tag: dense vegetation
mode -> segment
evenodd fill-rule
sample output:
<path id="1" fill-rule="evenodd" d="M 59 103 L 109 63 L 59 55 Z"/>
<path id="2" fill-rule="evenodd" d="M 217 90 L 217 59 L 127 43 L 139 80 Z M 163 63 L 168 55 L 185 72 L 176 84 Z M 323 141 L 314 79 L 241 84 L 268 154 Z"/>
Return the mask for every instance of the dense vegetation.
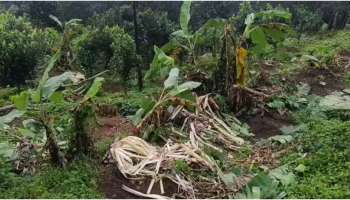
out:
<path id="1" fill-rule="evenodd" d="M 241 2 L 179 2 L 54 2 L 0 2 L 0 198 L 115 198 L 136 197 L 157 198 L 167 196 L 183 198 L 349 198 L 350 167 L 350 71 L 350 57 L 349 2 L 343 2 Z M 147 183 L 126 180 L 130 178 L 145 178 Z M 176 189 L 164 187 L 169 181 Z"/>

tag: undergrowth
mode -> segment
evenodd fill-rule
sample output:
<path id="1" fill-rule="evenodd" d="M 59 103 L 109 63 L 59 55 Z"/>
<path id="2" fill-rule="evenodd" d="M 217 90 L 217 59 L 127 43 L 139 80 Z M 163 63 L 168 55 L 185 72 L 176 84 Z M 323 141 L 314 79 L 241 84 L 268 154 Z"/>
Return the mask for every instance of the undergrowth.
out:
<path id="1" fill-rule="evenodd" d="M 350 49 L 350 31 L 346 30 L 342 31 L 334 32 L 330 32 L 326 34 L 312 38 L 306 40 L 305 43 L 304 51 L 316 57 L 322 61 L 326 63 L 330 63 L 336 54 L 344 50 L 346 50 Z"/>
<path id="2" fill-rule="evenodd" d="M 288 198 L 350 198 L 350 149 L 348 144 L 350 143 L 350 121 L 347 120 L 343 121 L 333 115 L 331 117 L 325 113 L 322 113 L 316 105 L 311 103 L 307 108 L 297 114 L 296 118 L 299 123 L 305 123 L 308 127 L 298 136 L 300 144 L 295 150 L 282 160 L 286 164 L 290 164 L 291 169 L 300 166 L 305 166 L 305 170 L 300 171 L 296 173 L 298 183 L 284 189 L 288 193 Z"/>
<path id="3" fill-rule="evenodd" d="M 101 198 L 102 196 L 98 190 L 97 183 L 98 181 L 96 164 L 91 161 L 82 160 L 74 162 L 64 170 L 63 169 L 50 166 L 44 167 L 37 175 L 31 176 L 20 176 L 10 172 L 10 166 L 4 163 L 1 163 L 0 178 L 0 198 L 71 198 Z"/>

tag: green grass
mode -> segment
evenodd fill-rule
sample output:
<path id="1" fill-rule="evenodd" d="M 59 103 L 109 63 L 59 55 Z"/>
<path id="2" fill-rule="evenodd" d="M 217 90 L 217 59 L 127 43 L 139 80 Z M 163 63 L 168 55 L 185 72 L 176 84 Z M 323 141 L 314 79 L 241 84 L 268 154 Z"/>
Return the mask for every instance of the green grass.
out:
<path id="1" fill-rule="evenodd" d="M 289 155 L 284 161 L 287 163 L 292 162 L 294 167 L 302 164 L 306 166 L 306 171 L 297 174 L 298 183 L 286 189 L 289 198 L 350 198 L 350 146 L 350 121 L 330 120 L 313 120 L 308 123 L 308 130 L 301 136 L 302 146 L 301 144 L 302 149 Z M 306 158 L 299 157 L 306 152 Z"/>
<path id="2" fill-rule="evenodd" d="M 83 160 L 74 162 L 65 169 L 62 169 L 50 166 L 40 170 L 39 174 L 32 176 L 20 176 L 12 174 L 8 172 L 0 173 L 0 178 L 7 178 L 2 181 L 7 182 L 6 187 L 0 187 L 0 198 L 101 198 L 103 197 L 98 190 L 97 182 L 98 178 L 96 165 L 91 161 Z"/>
<path id="3" fill-rule="evenodd" d="M 329 64 L 337 53 L 341 52 L 341 51 L 350 49 L 350 31 L 348 30 L 341 30 L 343 31 L 334 32 L 330 32 L 326 34 L 321 35 L 310 38 L 304 41 L 304 44 L 303 51 L 316 57 L 322 61 L 320 62 L 324 62 L 328 64 Z"/>

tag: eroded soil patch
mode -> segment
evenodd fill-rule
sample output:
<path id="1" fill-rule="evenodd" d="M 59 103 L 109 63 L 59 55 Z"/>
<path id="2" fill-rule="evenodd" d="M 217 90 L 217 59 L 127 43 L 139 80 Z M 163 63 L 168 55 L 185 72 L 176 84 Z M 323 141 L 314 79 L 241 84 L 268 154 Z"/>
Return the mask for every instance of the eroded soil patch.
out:
<path id="1" fill-rule="evenodd" d="M 325 69 L 318 69 L 314 68 L 312 69 L 306 70 L 301 72 L 297 74 L 294 81 L 292 82 L 301 82 L 309 84 L 311 88 L 311 94 L 319 95 L 320 96 L 324 96 L 329 94 L 337 90 L 343 90 L 345 87 L 345 83 L 344 85 L 342 74 L 340 73 L 334 73 L 329 70 Z"/>
<path id="2" fill-rule="evenodd" d="M 258 114 L 250 116 L 244 116 L 240 118 L 241 121 L 247 123 L 251 129 L 251 130 L 255 135 L 255 139 L 266 138 L 268 138 L 275 135 L 279 135 L 282 134 L 281 130 L 279 129 L 285 126 L 291 125 L 292 122 L 290 117 L 287 115 L 280 115 L 276 113 L 265 113 L 262 115 L 263 114 Z"/>

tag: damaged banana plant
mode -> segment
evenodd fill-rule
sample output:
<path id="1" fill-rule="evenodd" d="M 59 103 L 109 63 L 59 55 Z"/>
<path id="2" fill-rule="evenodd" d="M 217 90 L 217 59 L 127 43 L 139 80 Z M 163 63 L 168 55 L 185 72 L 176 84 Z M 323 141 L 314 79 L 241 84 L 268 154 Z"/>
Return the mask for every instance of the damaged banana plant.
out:
<path id="1" fill-rule="evenodd" d="M 50 111 L 51 106 L 66 105 L 64 111 L 65 112 L 75 111 L 82 107 L 82 105 L 86 105 L 89 100 L 96 95 L 102 84 L 103 78 L 99 77 L 86 79 L 84 75 L 78 72 L 72 72 L 68 71 L 56 76 L 49 77 L 49 73 L 53 67 L 57 57 L 54 56 L 46 69 L 36 90 L 28 89 L 30 90 L 23 91 L 18 95 L 13 96 L 12 100 L 15 106 L 20 112 L 21 116 L 29 118 L 44 129 L 45 137 L 45 141 L 44 150 L 47 149 L 50 155 L 52 162 L 61 167 L 65 166 L 66 160 L 65 156 L 61 149 L 60 145 L 57 138 L 57 131 L 54 125 L 56 119 Z M 93 81 L 91 86 L 80 101 L 76 102 L 77 95 L 73 90 L 74 87 L 82 88 L 82 85 L 88 84 L 89 81 Z M 86 142 L 81 141 L 86 137 L 79 137 L 79 131 L 76 134 L 80 141 L 79 148 L 85 149 Z M 22 133 L 27 133 L 31 130 L 23 129 Z"/>
<path id="2" fill-rule="evenodd" d="M 168 106 L 172 103 L 187 105 L 187 104 L 192 105 L 192 102 L 188 101 L 188 99 L 182 98 L 181 99 L 180 95 L 193 90 L 201 85 L 199 82 L 189 81 L 179 84 L 179 78 L 180 73 L 178 68 L 172 68 L 169 73 L 168 78 L 164 82 L 162 91 L 157 101 L 151 102 L 153 104 L 147 108 L 141 108 L 137 111 L 135 115 L 129 117 L 132 121 L 137 127 L 137 128 L 142 129 L 145 123 L 151 120 L 155 120 L 155 124 L 160 124 L 161 120 L 161 115 L 164 110 L 164 108 Z"/>
<path id="3" fill-rule="evenodd" d="M 187 193 L 193 198 L 196 196 L 192 184 L 188 179 L 188 177 L 182 175 L 173 170 L 176 166 L 176 162 L 181 161 L 190 165 L 194 165 L 203 170 L 215 171 L 215 166 L 206 156 L 204 152 L 199 149 L 194 148 L 190 143 L 175 143 L 170 140 L 162 147 L 153 146 L 142 139 L 134 136 L 129 136 L 120 140 L 116 140 L 111 146 L 110 152 L 119 170 L 127 178 L 133 179 L 142 178 L 151 178 L 151 181 L 147 191 L 147 195 L 142 197 L 153 197 L 149 196 L 155 183 L 159 182 L 161 194 L 165 193 L 163 182 L 164 179 L 168 179 L 178 185 L 180 190 Z M 126 187 L 123 186 L 124 189 L 137 195 L 141 193 Z"/>
<path id="4" fill-rule="evenodd" d="M 271 51 L 276 43 L 283 41 L 289 31 L 289 27 L 286 23 L 290 23 L 291 15 L 289 12 L 280 10 L 268 10 L 266 11 L 262 11 L 258 13 L 252 13 L 247 16 L 245 20 L 245 28 L 243 33 L 239 34 L 231 23 L 226 23 L 224 30 L 222 57 L 226 60 L 225 67 L 226 74 L 225 83 L 226 94 L 229 96 L 231 105 L 234 107 L 234 111 L 238 112 L 245 106 L 249 105 L 249 101 L 253 98 L 262 101 L 268 98 L 269 96 L 263 93 L 247 87 L 249 80 L 247 79 L 248 61 L 250 55 L 260 58 L 267 53 Z"/>

